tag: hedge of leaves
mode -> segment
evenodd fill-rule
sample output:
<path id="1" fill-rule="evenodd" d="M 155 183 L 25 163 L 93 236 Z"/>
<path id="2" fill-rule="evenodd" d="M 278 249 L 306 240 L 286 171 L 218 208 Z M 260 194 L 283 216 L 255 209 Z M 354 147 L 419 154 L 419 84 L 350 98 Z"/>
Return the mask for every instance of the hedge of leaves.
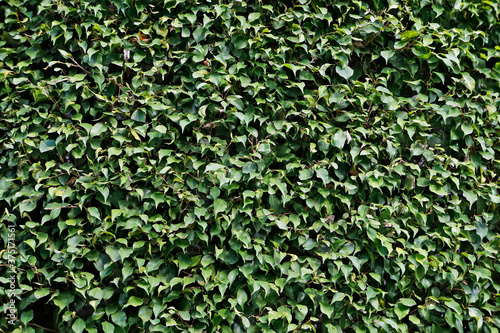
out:
<path id="1" fill-rule="evenodd" d="M 500 127 L 500 42 L 499 3 L 493 0 L 343 1 L 301 0 L 292 1 L 96 0 L 10 0 L 0 2 L 0 194 L 3 261 L 7 260 L 7 225 L 15 225 L 17 320 L 13 326 L 2 315 L 1 332 L 304 332 L 500 332 L 500 225 L 499 221 Z M 8 309 L 8 265 L 0 266 L 2 311 Z"/>

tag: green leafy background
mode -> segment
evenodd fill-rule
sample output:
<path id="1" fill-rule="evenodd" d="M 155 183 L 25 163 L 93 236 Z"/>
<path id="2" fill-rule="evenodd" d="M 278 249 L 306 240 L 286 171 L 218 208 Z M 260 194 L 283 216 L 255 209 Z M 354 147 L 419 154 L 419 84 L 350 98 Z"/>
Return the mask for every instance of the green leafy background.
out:
<path id="1" fill-rule="evenodd" d="M 495 1 L 306 1 L 100 1 L 9 0 L 0 2 L 0 198 L 2 227 L 2 258 L 6 260 L 7 225 L 16 224 L 16 274 L 18 321 L 12 327 L 1 317 L 0 326 L 4 331 L 21 332 L 97 332 L 500 332 L 499 142 L 500 41 L 499 4 Z M 2 310 L 7 308 L 8 266 L 0 265 Z"/>

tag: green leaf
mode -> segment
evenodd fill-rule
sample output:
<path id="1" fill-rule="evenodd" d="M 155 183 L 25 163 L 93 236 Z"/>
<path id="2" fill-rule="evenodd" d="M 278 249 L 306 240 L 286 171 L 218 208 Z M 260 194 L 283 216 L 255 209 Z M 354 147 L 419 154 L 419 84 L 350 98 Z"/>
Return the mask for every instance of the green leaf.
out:
<path id="1" fill-rule="evenodd" d="M 444 7 L 442 5 L 438 4 L 433 4 L 432 7 L 433 10 L 436 14 L 436 18 L 440 16 L 444 11 Z"/>
<path id="2" fill-rule="evenodd" d="M 95 288 L 94 288 L 89 291 L 89 295 L 94 298 L 97 299 L 102 299 L 104 295 L 104 293 L 102 289 L 97 287 Z"/>
<path id="3" fill-rule="evenodd" d="M 50 288 L 40 288 L 35 291 L 34 294 L 37 299 L 42 298 L 50 294 Z"/>
<path id="4" fill-rule="evenodd" d="M 405 47 L 408 43 L 408 41 L 406 40 L 402 40 L 400 41 L 396 41 L 394 44 L 394 48 L 395 50 L 399 50 Z"/>
<path id="5" fill-rule="evenodd" d="M 337 131 L 334 136 L 333 138 L 333 142 L 336 147 L 340 149 L 343 149 L 344 146 L 346 141 L 346 135 L 344 131 Z"/>
<path id="6" fill-rule="evenodd" d="M 450 308 L 458 314 L 461 314 L 462 312 L 462 310 L 460 306 L 461 305 L 454 301 L 445 301 L 445 305 Z"/>
<path id="7" fill-rule="evenodd" d="M 28 79 L 26 78 L 12 78 L 12 83 L 16 85 L 19 85 L 23 83 L 28 81 Z"/>
<path id="8" fill-rule="evenodd" d="M 131 306 L 135 307 L 140 306 L 145 302 L 141 299 L 135 296 L 131 296 L 128 301 L 124 306 L 124 307 Z"/>
<path id="9" fill-rule="evenodd" d="M 407 298 L 403 298 L 398 301 L 400 302 L 404 305 L 408 307 L 411 307 L 416 305 L 416 303 L 413 299 Z"/>
<path id="10" fill-rule="evenodd" d="M 90 215 L 91 216 L 99 220 L 101 220 L 100 214 L 97 208 L 95 207 L 89 207 L 87 210 L 87 211 Z"/>
<path id="11" fill-rule="evenodd" d="M 58 51 L 64 56 L 62 57 L 68 58 L 73 56 L 69 53 L 61 49 L 58 49 Z"/>
<path id="12" fill-rule="evenodd" d="M 119 248 L 116 247 L 112 245 L 108 246 L 107 246 L 105 250 L 106 254 L 108 254 L 111 260 L 117 262 L 115 261 L 119 261 L 121 258 L 119 251 Z"/>
<path id="13" fill-rule="evenodd" d="M 348 66 L 347 66 L 344 68 L 343 68 L 339 65 L 337 65 L 336 68 L 336 72 L 342 77 L 346 80 L 348 80 L 354 73 L 354 71 Z"/>
<path id="14" fill-rule="evenodd" d="M 151 308 L 147 306 L 143 306 L 139 309 L 138 314 L 139 318 L 141 319 L 143 323 L 149 322 L 153 314 L 153 312 Z"/>
<path id="15" fill-rule="evenodd" d="M 406 30 L 404 33 L 403 31 L 402 38 L 400 39 L 405 40 L 412 39 L 418 37 L 419 35 L 420 34 L 416 31 L 410 30 Z"/>
<path id="16" fill-rule="evenodd" d="M 280 219 L 276 219 L 278 220 L 275 220 L 275 223 L 278 228 L 282 230 L 287 230 L 288 228 L 286 224 L 284 223 Z"/>
<path id="17" fill-rule="evenodd" d="M 114 333 L 115 331 L 115 326 L 111 323 L 106 321 L 102 323 L 102 328 L 104 333 Z"/>
<path id="18" fill-rule="evenodd" d="M 225 211 L 227 207 L 227 203 L 225 200 L 221 199 L 216 199 L 214 202 L 214 215 L 217 216 L 217 214 L 221 212 L 225 212 Z"/>
<path id="19" fill-rule="evenodd" d="M 474 91 L 475 87 L 475 82 L 474 78 L 471 77 L 469 73 L 465 72 L 462 72 L 462 77 L 467 88 L 472 92 Z"/>
<path id="20" fill-rule="evenodd" d="M 117 325 L 121 327 L 127 327 L 127 316 L 125 312 L 123 311 L 118 311 L 111 315 L 111 318 L 113 322 Z"/>
<path id="21" fill-rule="evenodd" d="M 226 168 L 223 165 L 216 163 L 209 163 L 205 169 L 205 172 L 214 171 L 215 171 Z"/>
<path id="22" fill-rule="evenodd" d="M 205 39 L 205 35 L 206 36 L 204 27 L 201 25 L 197 27 L 193 33 L 193 36 L 196 42 L 197 43 L 198 43 L 204 39 Z"/>
<path id="23" fill-rule="evenodd" d="M 86 325 L 85 321 L 81 318 L 77 318 L 79 319 L 76 319 L 72 326 L 72 331 L 76 333 L 81 333 L 85 330 L 86 326 Z"/>
<path id="24" fill-rule="evenodd" d="M 104 124 L 99 122 L 94 125 L 90 131 L 91 138 L 92 137 L 100 136 L 107 130 L 107 126 Z"/>
<path id="25" fill-rule="evenodd" d="M 468 135 L 472 133 L 473 133 L 473 128 L 470 124 L 464 123 L 461 126 L 461 128 L 464 133 L 464 135 Z"/>
<path id="26" fill-rule="evenodd" d="M 22 323 L 26 324 L 32 321 L 32 320 L 34 316 L 33 310 L 26 310 L 22 312 L 20 320 Z"/>
<path id="27" fill-rule="evenodd" d="M 334 313 L 335 307 L 325 302 L 320 302 L 320 309 L 322 313 L 326 315 L 329 319 L 331 319 Z"/>
<path id="28" fill-rule="evenodd" d="M 410 308 L 402 303 L 403 302 L 398 302 L 395 307 L 394 310 L 394 311 L 398 317 L 399 320 L 401 320 L 409 314 Z"/>
<path id="29" fill-rule="evenodd" d="M 410 314 L 409 319 L 412 323 L 416 325 L 420 325 L 421 322 L 419 318 L 413 315 L 411 315 Z"/>
<path id="30" fill-rule="evenodd" d="M 464 190 L 463 193 L 464 197 L 466 198 L 469 203 L 469 209 L 473 207 L 471 206 L 476 202 L 478 198 L 477 194 L 471 191 Z"/>
<path id="31" fill-rule="evenodd" d="M 342 292 L 337 292 L 335 293 L 334 294 L 332 298 L 331 303 L 332 304 L 336 302 L 341 301 L 346 297 L 346 294 Z"/>
<path id="32" fill-rule="evenodd" d="M 331 180 L 331 179 L 327 170 L 323 168 L 323 169 L 316 170 L 316 176 L 322 180 L 324 185 L 328 184 Z"/>
<path id="33" fill-rule="evenodd" d="M 246 293 L 243 289 L 239 289 L 237 293 L 237 300 L 239 305 L 243 308 L 245 308 L 245 303 L 247 302 L 248 298 L 247 294 Z"/>
<path id="34" fill-rule="evenodd" d="M 496 204 L 500 203 L 500 196 L 492 194 L 489 194 L 489 195 L 491 202 L 495 203 Z"/>
<path id="35" fill-rule="evenodd" d="M 131 119 L 138 122 L 142 122 L 142 123 L 146 122 L 146 115 L 144 111 L 140 110 L 137 110 L 132 114 Z"/>
<path id="36" fill-rule="evenodd" d="M 35 59 L 37 56 L 39 51 L 38 48 L 39 47 L 33 46 L 25 50 L 26 53 L 31 59 Z M 19 83 L 15 83 L 13 84 L 17 84 Z M 27 82 L 27 79 L 26 80 Z"/>
<path id="37" fill-rule="evenodd" d="M 478 330 L 480 330 L 482 328 L 483 324 L 483 316 L 481 312 L 481 311 L 476 308 L 472 307 L 471 306 L 468 310 L 469 315 L 476 320 Z"/>
<path id="38" fill-rule="evenodd" d="M 298 305 L 296 306 L 298 311 L 296 315 L 296 318 L 299 323 L 303 322 L 308 313 L 308 307 L 304 305 L 300 304 L 296 304 Z"/>
<path id="39" fill-rule="evenodd" d="M 104 186 L 97 186 L 97 188 L 99 192 L 103 197 L 106 204 L 109 196 L 109 191 L 108 187 Z"/>
<path id="40" fill-rule="evenodd" d="M 381 56 L 385 59 L 386 63 L 387 64 L 390 59 L 391 59 L 393 55 L 394 57 L 395 51 L 389 50 L 390 51 L 384 50 L 386 51 L 381 51 Z"/>
<path id="41" fill-rule="evenodd" d="M 122 150 L 123 149 L 119 148 L 112 147 L 108 149 L 108 155 L 109 157 L 114 156 L 120 156 L 122 154 Z"/>
<path id="42" fill-rule="evenodd" d="M 37 206 L 36 203 L 31 200 L 23 200 L 19 205 L 19 210 L 21 215 L 23 215 L 24 212 L 29 212 L 33 211 L 36 207 Z"/>
<path id="43" fill-rule="evenodd" d="M 233 45 L 234 45 L 236 49 L 242 49 L 247 47 L 248 43 L 248 38 L 245 36 L 247 35 L 236 35 L 233 40 Z"/>
<path id="44" fill-rule="evenodd" d="M 247 317 L 241 316 L 243 317 L 240 317 L 242 321 L 243 325 L 246 328 L 244 329 L 248 329 L 251 325 L 251 324 Z"/>
<path id="45" fill-rule="evenodd" d="M 244 110 L 244 105 L 243 101 L 239 98 L 234 96 L 229 96 L 228 99 L 229 102 L 237 108 L 237 109 L 241 111 Z"/>
<path id="46" fill-rule="evenodd" d="M 181 254 L 178 259 L 179 265 L 179 270 L 183 270 L 188 268 L 191 267 L 191 259 L 188 255 L 184 254 Z"/>
<path id="47" fill-rule="evenodd" d="M 155 207 L 157 208 L 160 203 L 166 202 L 166 199 L 164 194 L 160 192 L 156 192 L 151 194 L 151 198 L 153 199 L 155 203 Z"/>
<path id="48" fill-rule="evenodd" d="M 179 316 L 185 321 L 189 321 L 191 320 L 191 316 L 189 312 L 187 311 L 178 311 Z"/>
<path id="49" fill-rule="evenodd" d="M 249 23 L 254 21 L 260 18 L 262 14 L 257 12 L 254 12 L 249 14 L 248 21 Z"/>
<path id="50" fill-rule="evenodd" d="M 443 188 L 445 187 L 438 185 L 434 183 L 431 183 L 429 187 L 430 191 L 431 191 L 436 194 L 441 196 L 445 196 L 449 193 Z"/>
<path id="51" fill-rule="evenodd" d="M 220 309 L 218 312 L 219 315 L 224 319 L 225 319 L 229 316 L 230 312 L 228 309 Z"/>
<path id="52" fill-rule="evenodd" d="M 55 140 L 45 140 L 40 143 L 39 149 L 41 153 L 42 153 L 53 150 L 56 147 Z"/>

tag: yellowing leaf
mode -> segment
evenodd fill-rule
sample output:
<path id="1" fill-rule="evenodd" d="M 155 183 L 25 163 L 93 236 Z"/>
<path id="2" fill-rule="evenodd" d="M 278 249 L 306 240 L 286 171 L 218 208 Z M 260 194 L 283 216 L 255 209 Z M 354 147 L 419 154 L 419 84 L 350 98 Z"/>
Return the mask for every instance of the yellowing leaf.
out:
<path id="1" fill-rule="evenodd" d="M 141 140 L 137 133 L 134 129 L 130 129 L 130 131 L 136 140 L 141 141 Z"/>
<path id="2" fill-rule="evenodd" d="M 145 43 L 149 42 L 149 40 L 148 36 L 139 31 L 138 35 L 139 39 L 143 42 L 147 42 Z"/>

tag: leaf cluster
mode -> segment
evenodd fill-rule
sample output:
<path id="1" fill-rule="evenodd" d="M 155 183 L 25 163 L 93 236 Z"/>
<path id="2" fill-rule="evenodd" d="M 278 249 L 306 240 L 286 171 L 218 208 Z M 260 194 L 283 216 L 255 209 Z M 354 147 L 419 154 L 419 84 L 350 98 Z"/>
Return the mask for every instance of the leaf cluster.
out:
<path id="1" fill-rule="evenodd" d="M 0 328 L 14 332 L 162 332 L 498 332 L 500 328 L 499 194 L 500 155 L 500 50 L 499 5 L 494 1 L 381 1 L 201 1 L 189 0 L 65 1 L 11 0 L 0 2 L 0 193 L 2 244 L 7 244 L 8 225 L 15 225 L 17 317 L 14 327 L 0 317 Z M 0 266 L 2 310 L 8 309 L 8 266 Z"/>

